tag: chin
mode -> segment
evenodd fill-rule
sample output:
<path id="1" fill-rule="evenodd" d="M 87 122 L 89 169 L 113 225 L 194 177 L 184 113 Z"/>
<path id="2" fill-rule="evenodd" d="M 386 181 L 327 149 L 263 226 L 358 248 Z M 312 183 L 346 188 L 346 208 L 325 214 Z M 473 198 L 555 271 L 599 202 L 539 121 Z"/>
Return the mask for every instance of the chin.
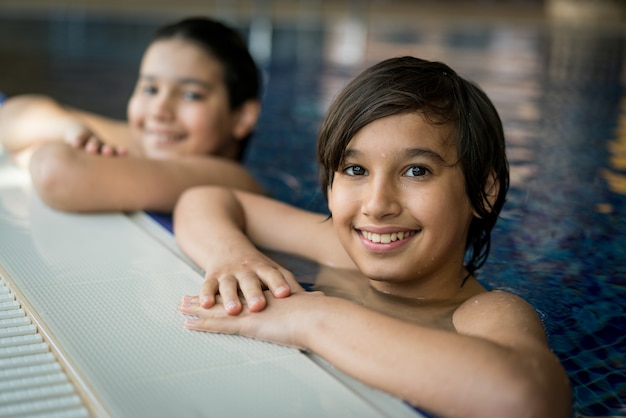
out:
<path id="1" fill-rule="evenodd" d="M 374 281 L 381 282 L 393 282 L 398 280 L 398 275 L 388 269 L 375 268 L 361 267 L 359 266 L 361 273 L 369 279 Z"/>
<path id="2" fill-rule="evenodd" d="M 170 150 L 163 149 L 159 148 L 149 147 L 151 148 L 144 148 L 144 153 L 146 157 L 153 159 L 163 160 L 170 159 L 176 157 L 176 154 Z"/>

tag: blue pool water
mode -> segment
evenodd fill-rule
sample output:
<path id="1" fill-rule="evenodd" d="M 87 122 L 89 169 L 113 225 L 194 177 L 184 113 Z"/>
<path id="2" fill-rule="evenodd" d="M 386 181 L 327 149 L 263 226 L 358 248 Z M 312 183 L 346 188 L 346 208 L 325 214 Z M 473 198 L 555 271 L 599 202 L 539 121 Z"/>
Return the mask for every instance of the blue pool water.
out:
<path id="1" fill-rule="evenodd" d="M 364 68 L 386 57 L 408 54 L 446 62 L 464 76 L 480 84 L 499 108 L 507 136 L 512 181 L 508 201 L 494 232 L 492 253 L 478 277 L 487 287 L 505 289 L 526 298 L 537 310 L 545 323 L 551 346 L 567 369 L 574 391 L 574 417 L 626 417 L 626 34 L 624 29 L 566 27 L 527 22 L 488 21 L 449 24 L 444 20 L 418 20 L 412 25 L 363 24 L 356 20 L 301 24 L 295 23 L 239 22 L 240 28 L 254 40 L 268 35 L 272 42 L 254 50 L 265 75 L 264 111 L 244 161 L 275 197 L 307 209 L 325 212 L 325 203 L 317 185 L 315 145 L 317 131 L 327 105 L 346 82 Z M 37 19 L 25 16 L 0 18 L 0 91 L 7 95 L 30 92 L 48 93 L 67 103 L 122 118 L 126 101 L 132 87 L 139 58 L 153 30 L 165 20 L 110 19 L 87 15 L 51 14 Z"/>
<path id="2" fill-rule="evenodd" d="M 531 27 L 441 27 L 437 43 L 433 46 L 429 30 L 405 29 L 403 33 L 393 31 L 370 34 L 372 44 L 380 41 L 382 54 L 373 53 L 364 60 L 368 65 L 389 54 L 407 53 L 447 62 L 460 73 L 481 84 L 500 110 L 508 137 L 512 182 L 507 204 L 495 231 L 491 256 L 478 278 L 491 288 L 504 288 L 525 298 L 538 310 L 547 328 L 551 345 L 567 369 L 573 386 L 577 416 L 626 416 L 626 85 L 626 38 L 624 33 Z M 315 210 L 324 210 L 325 206 L 316 185 L 313 138 L 321 116 L 322 102 L 333 95 L 328 89 L 337 87 L 353 72 L 334 66 L 317 56 L 301 65 L 291 47 L 285 47 L 284 57 L 278 53 L 271 67 L 267 101 L 270 107 L 263 120 L 247 161 L 252 170 L 265 165 L 280 170 L 266 181 L 281 199 Z"/>

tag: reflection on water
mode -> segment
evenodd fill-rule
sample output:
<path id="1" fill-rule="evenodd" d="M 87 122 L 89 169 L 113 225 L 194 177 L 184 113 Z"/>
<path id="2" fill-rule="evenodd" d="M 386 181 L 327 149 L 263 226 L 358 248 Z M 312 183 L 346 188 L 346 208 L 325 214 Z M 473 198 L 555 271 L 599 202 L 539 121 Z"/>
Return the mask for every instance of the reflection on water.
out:
<path id="1" fill-rule="evenodd" d="M 626 195 L 626 97 L 622 97 L 621 102 L 621 111 L 618 117 L 618 125 L 615 130 L 615 136 L 613 140 L 608 141 L 607 146 L 609 153 L 609 168 L 602 170 L 603 176 L 612 192 Z M 622 78 L 624 86 L 626 86 L 626 65 L 624 65 Z M 605 210 L 612 211 L 612 207 L 608 206 Z"/>
<path id="2" fill-rule="evenodd" d="M 504 123 L 511 166 L 511 188 L 505 208 L 495 230 L 491 256 L 478 278 L 486 287 L 506 289 L 527 299 L 542 314 L 551 344 L 567 369 L 574 388 L 576 416 L 626 416 L 626 323 L 624 307 L 626 296 L 626 36 L 623 31 L 561 27 L 527 23 L 455 21 L 416 19 L 410 24 L 371 23 L 358 8 L 349 20 L 328 22 L 327 26 L 309 18 L 291 23 L 256 21 L 250 26 L 241 22 L 265 74 L 264 110 L 244 162 L 276 197 L 308 209 L 325 212 L 326 206 L 318 185 L 315 145 L 317 131 L 329 102 L 357 72 L 384 58 L 406 54 L 446 62 L 463 76 L 480 84 L 496 104 Z M 65 16 L 40 20 L 0 21 L 0 91 L 8 95 L 32 91 L 51 94 L 70 104 L 122 118 L 141 52 L 152 32 L 163 21 L 121 21 Z M 310 285 L 318 272 L 315 267 L 299 264 L 300 278 Z"/>

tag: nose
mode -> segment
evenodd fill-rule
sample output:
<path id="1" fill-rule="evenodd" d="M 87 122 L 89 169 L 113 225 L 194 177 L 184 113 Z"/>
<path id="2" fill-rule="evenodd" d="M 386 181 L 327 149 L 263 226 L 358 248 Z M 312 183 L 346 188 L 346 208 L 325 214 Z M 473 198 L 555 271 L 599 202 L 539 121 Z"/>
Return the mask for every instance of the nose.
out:
<path id="1" fill-rule="evenodd" d="M 174 111 L 175 107 L 174 99 L 171 94 L 166 91 L 160 91 L 158 95 L 155 96 L 151 104 L 150 110 L 153 117 L 159 120 L 167 121 L 174 119 L 175 113 Z"/>
<path id="2" fill-rule="evenodd" d="M 379 219 L 396 216 L 401 212 L 402 208 L 400 191 L 398 185 L 391 181 L 388 181 L 384 178 L 381 177 L 377 178 L 371 178 L 367 185 L 362 202 L 362 213 L 374 219 Z"/>

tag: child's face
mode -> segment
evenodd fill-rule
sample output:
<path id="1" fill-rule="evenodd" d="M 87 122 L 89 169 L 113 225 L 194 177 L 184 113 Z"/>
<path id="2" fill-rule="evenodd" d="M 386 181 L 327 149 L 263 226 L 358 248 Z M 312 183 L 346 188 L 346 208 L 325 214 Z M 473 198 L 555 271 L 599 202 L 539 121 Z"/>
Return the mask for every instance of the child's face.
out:
<path id="1" fill-rule="evenodd" d="M 449 132 L 447 127 L 438 127 L 428 124 L 418 112 L 387 117 L 368 124 L 355 135 L 347 147 L 343 164 L 335 174 L 332 186 L 328 190 L 329 205 L 335 229 L 344 247 L 363 273 L 374 281 L 373 285 L 382 291 L 408 297 L 436 293 L 447 283 L 452 284 L 464 277 L 463 261 L 466 239 L 473 211 L 465 190 L 463 174 L 457 162 L 457 152 L 454 143 L 446 139 Z"/>
<path id="2" fill-rule="evenodd" d="M 128 120 L 134 135 L 140 142 L 146 156 L 152 158 L 169 158 L 190 155 L 218 155 L 233 158 L 236 153 L 236 143 L 232 135 L 237 113 L 230 110 L 227 87 L 224 81 L 223 67 L 220 62 L 193 43 L 178 39 L 167 39 L 152 43 L 144 55 L 137 84 L 128 105 Z"/>

